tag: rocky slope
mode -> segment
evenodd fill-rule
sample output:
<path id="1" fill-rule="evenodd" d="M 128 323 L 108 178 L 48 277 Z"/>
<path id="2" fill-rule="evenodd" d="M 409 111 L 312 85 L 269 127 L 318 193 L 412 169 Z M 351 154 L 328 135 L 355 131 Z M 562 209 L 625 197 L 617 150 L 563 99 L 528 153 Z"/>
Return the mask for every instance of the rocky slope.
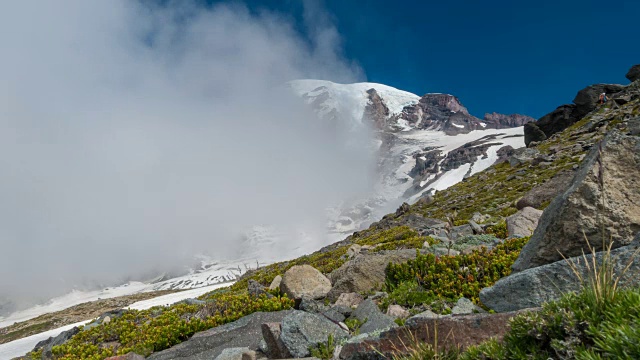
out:
<path id="1" fill-rule="evenodd" d="M 559 319 L 552 308 L 538 309 L 542 302 L 560 298 L 564 291 L 580 289 L 578 280 L 565 261 L 558 261 L 558 251 L 571 257 L 590 249 L 579 235 L 580 230 L 597 245 L 598 235 L 614 239 L 615 269 L 620 270 L 631 260 L 621 285 L 637 285 L 640 269 L 633 257 L 640 245 L 640 157 L 640 82 L 635 82 L 612 94 L 610 103 L 596 107 L 574 122 L 557 124 L 557 131 L 527 148 L 516 149 L 505 147 L 495 151 L 498 163 L 432 195 L 423 194 L 414 204 L 404 204 L 364 230 L 306 256 L 250 271 L 228 289 L 211 293 L 189 303 L 142 312 L 127 312 L 106 322 L 102 318 L 89 329 L 73 331 L 38 345 L 34 357 L 70 359 L 86 353 L 99 358 L 134 351 L 154 359 L 227 359 L 308 357 L 351 359 L 379 359 L 414 350 L 410 341 L 437 345 L 441 349 L 466 348 L 494 338 L 487 346 L 495 350 L 521 336 L 527 336 L 529 347 L 512 351 L 540 351 L 548 358 L 571 358 L 577 342 L 603 355 L 586 332 L 571 322 L 586 312 L 575 313 L 566 303 L 580 299 L 570 297 L 558 306 L 568 321 L 562 323 L 566 338 L 548 340 L 549 332 L 535 325 L 547 318 Z M 489 137 L 466 146 L 450 148 L 450 164 L 483 152 L 484 146 L 502 138 Z M 445 161 L 436 157 L 413 169 L 414 174 L 428 173 L 429 164 Z M 636 306 L 627 307 L 624 318 L 640 319 Z M 586 274 L 585 262 L 574 256 L 578 271 Z M 515 334 L 509 319 L 515 316 L 519 318 Z M 605 256 L 596 245 L 594 257 Z M 604 223 L 606 234 L 597 233 Z M 448 336 L 435 336 L 436 330 Z M 507 332 L 511 336 L 501 342 Z M 500 313 L 485 313 L 490 309 Z"/>

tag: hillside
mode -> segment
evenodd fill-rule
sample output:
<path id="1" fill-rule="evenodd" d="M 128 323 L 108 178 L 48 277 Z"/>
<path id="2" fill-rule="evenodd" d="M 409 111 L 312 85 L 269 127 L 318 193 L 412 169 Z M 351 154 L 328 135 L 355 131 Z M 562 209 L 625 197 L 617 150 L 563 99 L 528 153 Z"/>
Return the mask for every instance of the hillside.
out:
<path id="1" fill-rule="evenodd" d="M 582 350 L 606 357 L 628 348 L 625 342 L 607 348 L 596 335 L 575 325 L 575 319 L 588 319 L 598 326 L 620 326 L 632 336 L 638 335 L 638 308 L 623 305 L 640 303 L 632 289 L 621 294 L 608 310 L 617 314 L 623 309 L 629 309 L 626 320 L 593 321 L 594 316 L 581 311 L 586 295 L 561 296 L 566 292 L 584 290 L 561 256 L 575 257 L 589 250 L 577 231 L 594 240 L 594 258 L 607 255 L 596 241 L 605 223 L 616 259 L 613 265 L 618 273 L 637 251 L 640 240 L 640 79 L 632 76 L 630 86 L 599 84 L 580 90 L 568 116 L 559 121 L 556 111 L 525 127 L 526 148 L 499 146 L 485 170 L 467 173 L 460 182 L 432 194 L 416 192 L 415 204 L 405 203 L 361 231 L 306 256 L 266 266 L 246 273 L 234 285 L 180 304 L 141 311 L 127 311 L 105 320 L 104 316 L 88 328 L 74 330 L 37 347 L 29 357 L 47 359 L 103 358 L 134 352 L 152 359 L 181 359 L 264 357 L 272 358 L 335 357 L 342 359 L 379 359 L 410 350 L 402 346 L 412 339 L 457 351 L 471 346 L 466 354 L 455 353 L 451 358 L 514 358 L 532 353 L 541 358 L 565 358 Z M 522 340 L 537 320 L 552 322 L 560 313 L 568 319 L 559 334 L 536 328 L 543 335 Z M 507 137 L 502 135 L 448 151 L 464 158 L 471 150 Z M 633 262 L 620 284 L 634 289 L 640 272 L 640 266 Z M 596 99 L 601 91 L 609 92 L 610 101 L 601 106 Z M 434 339 L 432 331 L 436 330 L 449 335 Z M 582 340 L 586 349 L 568 341 Z M 555 299 L 538 314 L 538 307 Z M 578 272 L 584 271 L 584 263 L 578 263 Z"/>

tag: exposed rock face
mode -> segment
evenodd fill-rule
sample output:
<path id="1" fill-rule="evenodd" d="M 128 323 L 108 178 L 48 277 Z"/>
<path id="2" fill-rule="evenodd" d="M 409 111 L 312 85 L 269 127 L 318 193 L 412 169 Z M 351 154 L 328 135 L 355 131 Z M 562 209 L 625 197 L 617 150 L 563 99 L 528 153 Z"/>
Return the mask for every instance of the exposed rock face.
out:
<path id="1" fill-rule="evenodd" d="M 375 89 L 371 88 L 372 89 L 367 90 L 369 101 L 364 110 L 363 119 L 367 121 L 372 121 L 376 129 L 383 130 L 387 125 L 387 120 L 389 117 L 390 113 L 388 108 Z"/>
<path id="2" fill-rule="evenodd" d="M 509 160 L 507 159 L 513 155 L 515 150 L 512 146 L 508 145 L 506 145 L 497 150 L 497 154 L 498 158 L 496 161 L 496 164 Z"/>
<path id="3" fill-rule="evenodd" d="M 564 259 L 553 263 L 525 270 L 511 275 L 498 281 L 491 287 L 483 289 L 480 294 L 480 298 L 483 304 L 498 312 L 503 312 L 541 306 L 544 302 L 559 299 L 565 292 L 580 291 L 580 283 Z M 631 260 L 632 264 L 620 284 L 624 286 L 637 286 L 640 282 L 640 263 L 637 259 L 632 262 L 633 254 L 638 250 L 638 244 L 632 244 L 612 251 L 612 255 L 615 260 L 615 273 L 619 275 Z M 569 259 L 578 264 L 584 277 L 588 274 L 582 256 Z M 598 253 L 596 259 L 600 264 L 602 260 L 602 253 Z M 587 261 L 591 263 L 592 255 L 587 255 Z"/>
<path id="4" fill-rule="evenodd" d="M 349 293 L 353 292 L 362 293 L 378 289 L 384 284 L 386 267 L 390 262 L 395 263 L 405 262 L 416 257 L 416 250 L 409 249 L 407 250 L 388 251 L 369 254 L 361 254 L 344 264 L 329 275 L 334 285 L 326 296 L 333 301 L 343 293 Z"/>
<path id="5" fill-rule="evenodd" d="M 282 278 L 280 286 L 281 290 L 290 297 L 288 298 L 299 300 L 303 298 L 314 299 L 324 298 L 331 288 L 331 281 L 319 271 L 311 266 L 307 265 L 297 265 L 286 271 Z"/>
<path id="6" fill-rule="evenodd" d="M 626 78 L 633 82 L 639 80 L 640 80 L 640 64 L 639 64 L 631 67 L 631 68 L 626 75 Z"/>
<path id="7" fill-rule="evenodd" d="M 563 130 L 579 120 L 597 107 L 600 94 L 604 92 L 609 95 L 617 93 L 623 90 L 625 86 L 613 84 L 596 84 L 580 90 L 574 99 L 572 104 L 560 106 L 555 110 L 539 119 L 535 122 L 527 123 L 524 128 L 525 138 L 525 143 L 528 147 L 532 141 L 542 141 L 554 134 Z"/>
<path id="8" fill-rule="evenodd" d="M 224 349 L 241 347 L 245 347 L 251 350 L 258 350 L 262 339 L 262 324 L 267 323 L 280 322 L 288 315 L 293 312 L 289 310 L 288 311 L 272 312 L 257 312 L 244 317 L 234 322 L 204 331 L 197 333 L 188 340 L 163 351 L 153 354 L 147 359 L 158 360 L 170 360 L 177 359 L 200 360 L 206 360 L 213 359 L 222 353 Z"/>
<path id="9" fill-rule="evenodd" d="M 526 207 L 540 208 L 544 202 L 549 202 L 569 188 L 572 179 L 574 175 L 574 171 L 563 171 L 547 181 L 535 187 L 528 192 L 516 203 L 516 207 L 520 210 Z"/>
<path id="10" fill-rule="evenodd" d="M 339 340 L 348 336 L 346 332 L 337 325 L 322 316 L 301 311 L 296 311 L 286 316 L 282 321 L 282 328 L 281 339 L 284 345 L 292 356 L 296 358 L 303 358 L 310 355 L 309 346 L 327 342 L 329 335 L 333 335 L 335 340 Z"/>
<path id="11" fill-rule="evenodd" d="M 600 250 L 603 235 L 600 231 L 605 228 L 605 238 L 614 240 L 614 248 L 629 244 L 631 240 L 640 229 L 640 137 L 625 135 L 614 129 L 601 142 L 602 153 L 600 157 L 598 147 L 594 147 L 585 158 L 570 186 L 563 194 L 555 198 L 545 210 L 533 235 L 514 264 L 512 269 L 519 271 L 561 260 L 561 254 L 567 257 L 580 255 L 586 248 L 585 235 L 593 246 Z M 599 182 L 603 181 L 604 195 L 601 189 Z"/>
<path id="12" fill-rule="evenodd" d="M 49 337 L 48 339 L 38 342 L 34 348 L 34 352 L 42 348 L 42 359 L 53 359 L 52 348 L 55 346 L 61 345 L 68 341 L 72 337 L 80 331 L 78 327 L 75 327 L 71 329 L 61 333 L 55 337 Z"/>
<path id="13" fill-rule="evenodd" d="M 357 319 L 364 323 L 360 327 L 360 333 L 371 333 L 377 331 L 385 330 L 390 328 L 397 327 L 393 317 L 383 314 L 374 301 L 367 299 L 359 305 L 357 309 L 352 313 L 352 317 Z"/>
<path id="14" fill-rule="evenodd" d="M 516 213 L 506 218 L 507 229 L 509 237 L 522 237 L 531 236 L 536 228 L 543 211 L 530 207 L 525 207 Z"/>
<path id="15" fill-rule="evenodd" d="M 411 347 L 416 341 L 434 344 L 437 340 L 439 349 L 459 347 L 463 349 L 469 346 L 478 344 L 490 338 L 494 337 L 500 340 L 509 329 L 509 319 L 519 313 L 489 314 L 479 314 L 443 317 L 437 318 L 417 318 L 409 325 L 384 332 L 378 337 L 363 339 L 359 341 L 350 341 L 345 344 L 340 353 L 340 359 L 348 360 L 373 359 L 388 359 L 398 352 L 406 352 L 410 350 L 402 346 Z"/>
<path id="16" fill-rule="evenodd" d="M 506 115 L 493 112 L 495 113 L 485 114 L 484 121 L 487 125 L 487 127 L 496 129 L 518 127 L 522 126 L 527 123 L 536 121 L 535 119 L 529 116 L 517 114 Z"/>

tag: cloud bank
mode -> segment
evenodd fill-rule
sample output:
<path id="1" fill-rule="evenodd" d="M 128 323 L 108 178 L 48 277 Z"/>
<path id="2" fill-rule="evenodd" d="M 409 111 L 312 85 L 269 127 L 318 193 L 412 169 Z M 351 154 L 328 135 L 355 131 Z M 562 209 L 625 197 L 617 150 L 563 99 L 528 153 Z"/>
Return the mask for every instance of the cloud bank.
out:
<path id="1" fill-rule="evenodd" d="M 220 257 L 233 256 L 239 250 L 233 245 L 238 233 L 256 224 L 292 225 L 307 222 L 323 223 L 324 208 L 332 202 L 367 190 L 372 160 L 363 147 L 344 144 L 368 141 L 366 131 L 356 134 L 316 120 L 287 90 L 285 82 L 296 78 L 319 78 L 342 82 L 362 80 L 363 75 L 358 66 L 344 59 L 340 51 L 340 36 L 317 2 L 304 3 L 305 37 L 296 31 L 290 17 L 269 11 L 252 12 L 241 5 L 224 4 L 207 8 L 182 0 L 161 6 L 127 0 L 10 1 L 0 5 L 0 39 L 3 49 L 0 63 L 0 298 L 21 299 L 50 296 L 82 283 L 110 283 L 156 269 L 180 266 L 203 251 Z"/>

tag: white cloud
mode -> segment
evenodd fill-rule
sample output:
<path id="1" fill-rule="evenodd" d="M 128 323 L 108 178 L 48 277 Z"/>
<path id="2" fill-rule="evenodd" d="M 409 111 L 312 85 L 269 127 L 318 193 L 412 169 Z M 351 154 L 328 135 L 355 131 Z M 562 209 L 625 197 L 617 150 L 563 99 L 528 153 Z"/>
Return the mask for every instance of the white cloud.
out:
<path id="1" fill-rule="evenodd" d="M 239 5 L 220 5 L 207 9 L 180 1 L 161 8 L 126 0 L 94 1 L 90 0 L 3 2 L 0 8 L 0 141 L 0 261 L 0 296 L 15 298 L 45 296 L 81 282 L 109 282 L 164 266 L 178 266 L 196 253 L 218 249 L 220 256 L 233 251 L 233 236 L 255 223 L 290 224 L 311 220 L 321 221 L 326 203 L 366 189 L 371 161 L 365 150 L 344 147 L 345 139 L 367 135 L 331 128 L 315 120 L 297 101 L 290 98 L 282 85 L 290 79 L 312 77 L 348 82 L 363 79 L 361 69 L 342 58 L 338 33 L 318 6 L 305 15 L 311 38 L 303 38 L 281 14 L 265 12 L 256 15 Z"/>

